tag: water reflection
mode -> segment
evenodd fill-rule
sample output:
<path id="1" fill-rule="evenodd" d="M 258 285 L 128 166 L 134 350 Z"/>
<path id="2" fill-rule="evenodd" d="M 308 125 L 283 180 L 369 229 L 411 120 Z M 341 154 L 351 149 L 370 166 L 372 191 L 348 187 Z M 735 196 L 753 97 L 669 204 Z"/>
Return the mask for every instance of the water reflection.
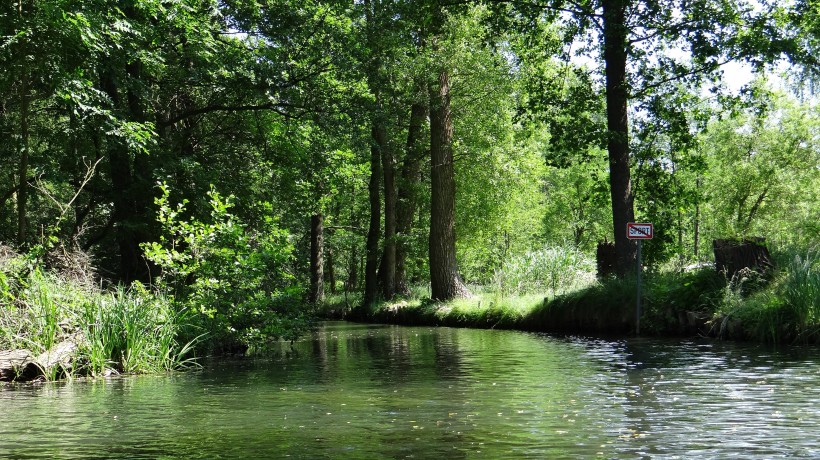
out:
<path id="1" fill-rule="evenodd" d="M 569 458 L 586 457 L 719 458 L 734 456 L 766 458 L 820 456 L 820 363 L 812 349 L 774 349 L 701 341 L 670 342 L 640 339 L 616 341 L 553 338 L 545 335 L 505 331 L 419 328 L 328 323 L 313 338 L 280 347 L 262 359 L 210 362 L 202 372 L 163 376 L 144 376 L 102 381 L 0 388 L 0 407 L 6 416 L 0 427 L 0 458 L 476 458 Z"/>

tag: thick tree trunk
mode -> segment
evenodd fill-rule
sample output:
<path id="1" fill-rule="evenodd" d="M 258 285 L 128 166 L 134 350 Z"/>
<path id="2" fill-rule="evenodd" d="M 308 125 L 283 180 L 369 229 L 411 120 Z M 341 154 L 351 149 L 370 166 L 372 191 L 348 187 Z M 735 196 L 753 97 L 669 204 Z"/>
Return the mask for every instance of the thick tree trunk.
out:
<path id="1" fill-rule="evenodd" d="M 370 50 L 371 59 L 367 64 L 367 80 L 370 91 L 375 97 L 375 102 L 372 113 L 370 171 L 370 178 L 368 188 L 370 211 L 370 219 L 366 243 L 365 286 L 363 303 L 366 307 L 371 305 L 377 298 L 379 290 L 379 275 L 378 271 L 380 258 L 379 241 L 381 234 L 381 209 L 380 190 L 382 157 L 385 153 L 387 140 L 386 126 L 384 126 L 380 95 L 381 85 L 380 71 L 381 67 L 381 44 L 378 39 L 379 33 L 379 21 L 380 5 L 379 1 L 364 0 L 363 4 L 365 9 L 367 21 L 367 45 Z"/>
<path id="2" fill-rule="evenodd" d="M 455 185 L 452 143 L 453 132 L 452 115 L 450 107 L 450 83 L 448 70 L 440 70 L 438 77 L 438 82 L 430 86 L 431 176 L 431 216 L 429 240 L 429 260 L 432 296 L 434 300 L 446 301 L 457 297 L 470 296 L 469 292 L 459 276 L 456 258 L 455 235 Z"/>
<path id="3" fill-rule="evenodd" d="M 627 105 L 628 93 L 626 74 L 626 65 L 627 57 L 626 0 L 603 0 L 604 34 L 604 50 L 608 135 L 608 149 L 610 169 L 610 183 L 613 217 L 614 237 L 617 256 L 617 274 L 622 277 L 635 269 L 636 245 L 626 236 L 626 226 L 628 222 L 634 221 L 633 194 L 631 187 Z"/>
<path id="4" fill-rule="evenodd" d="M 311 216 L 310 259 L 310 283 L 309 302 L 314 305 L 321 304 L 324 300 L 324 241 L 323 218 L 323 214 L 316 214 Z"/>
<path id="5" fill-rule="evenodd" d="M 381 173 L 380 169 L 381 161 L 381 148 L 386 142 L 386 131 L 384 127 L 375 121 L 372 130 L 372 140 L 371 151 L 369 191 L 370 219 L 366 245 L 365 285 L 364 303 L 367 307 L 376 300 L 378 292 L 378 279 L 377 270 L 379 262 L 379 239 L 381 232 L 380 225 L 381 219 L 380 181 Z"/>
<path id="6" fill-rule="evenodd" d="M 397 235 L 396 258 L 395 292 L 406 296 L 411 293 L 407 279 L 407 269 L 406 264 L 408 243 L 407 238 L 412 230 L 413 220 L 417 206 L 416 184 L 420 180 L 422 155 L 425 153 L 421 142 L 422 128 L 428 113 L 427 104 L 419 103 L 414 103 L 411 107 L 405 158 L 403 163 L 398 190 L 397 209 Z"/>
<path id="7" fill-rule="evenodd" d="M 386 300 L 393 299 L 395 292 L 396 254 L 396 233 L 397 227 L 396 204 L 395 161 L 391 150 L 387 147 L 385 138 L 385 144 L 382 144 L 381 152 L 384 195 L 384 242 L 379 274 L 382 298 Z"/>

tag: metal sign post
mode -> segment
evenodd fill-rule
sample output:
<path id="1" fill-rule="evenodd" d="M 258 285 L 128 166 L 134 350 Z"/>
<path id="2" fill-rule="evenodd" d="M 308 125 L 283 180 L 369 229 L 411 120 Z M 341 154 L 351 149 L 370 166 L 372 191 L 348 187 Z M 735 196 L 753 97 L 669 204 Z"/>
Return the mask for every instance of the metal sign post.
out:
<path id="1" fill-rule="evenodd" d="M 641 289 L 642 267 L 641 257 L 642 239 L 637 239 L 637 285 L 636 308 L 636 335 L 640 335 L 640 328 L 641 306 Z"/>
<path id="2" fill-rule="evenodd" d="M 633 239 L 637 240 L 637 281 L 636 316 L 636 335 L 640 335 L 641 300 L 642 257 L 641 251 L 642 247 L 642 240 L 648 239 L 652 239 L 654 234 L 653 224 L 649 223 L 627 223 L 627 235 L 628 239 Z"/>

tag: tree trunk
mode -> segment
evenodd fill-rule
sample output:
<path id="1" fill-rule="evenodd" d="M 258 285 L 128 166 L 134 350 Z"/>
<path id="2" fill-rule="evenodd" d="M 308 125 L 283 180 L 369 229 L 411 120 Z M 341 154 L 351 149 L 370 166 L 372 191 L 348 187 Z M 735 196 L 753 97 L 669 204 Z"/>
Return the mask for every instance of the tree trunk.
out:
<path id="1" fill-rule="evenodd" d="M 359 286 L 359 265 L 358 245 L 355 240 L 352 240 L 350 246 L 350 257 L 348 261 L 348 268 L 347 279 L 345 282 L 345 291 L 350 292 L 357 291 Z M 358 226 L 358 220 L 355 218 L 355 214 L 351 205 L 350 210 L 350 222 Z M 354 183 L 351 192 L 351 196 L 356 196 L 356 187 Z"/>
<path id="2" fill-rule="evenodd" d="M 456 258 L 455 235 L 455 184 L 452 145 L 453 129 L 450 101 L 450 87 L 449 72 L 445 68 L 439 72 L 437 83 L 430 86 L 431 176 L 431 216 L 429 240 L 429 260 L 432 296 L 434 300 L 444 301 L 463 296 L 470 296 L 469 292 L 459 276 Z"/>
<path id="3" fill-rule="evenodd" d="M 337 294 L 336 282 L 334 254 L 332 248 L 328 246 L 326 249 L 326 265 L 327 279 L 330 289 L 330 294 Z"/>
<path id="4" fill-rule="evenodd" d="M 358 289 L 359 259 L 357 251 L 357 244 L 353 243 L 351 247 L 350 257 L 348 267 L 348 277 L 344 287 L 347 292 L 352 292 Z"/>
<path id="5" fill-rule="evenodd" d="M 405 157 L 402 168 L 398 190 L 397 209 L 397 235 L 396 258 L 395 292 L 406 296 L 411 293 L 407 279 L 407 271 L 406 264 L 408 243 L 407 239 L 412 229 L 413 219 L 417 206 L 416 183 L 420 180 L 421 170 L 421 162 L 424 151 L 421 141 L 421 131 L 428 113 L 427 104 L 419 103 L 414 103 L 411 108 Z"/>
<path id="6" fill-rule="evenodd" d="M 366 242 L 365 285 L 363 302 L 366 307 L 371 305 L 376 299 L 379 291 L 379 277 L 378 272 L 380 256 L 379 249 L 379 240 L 381 233 L 381 207 L 380 192 L 382 151 L 386 143 L 386 129 L 383 123 L 381 108 L 379 71 L 381 66 L 380 45 L 378 38 L 378 31 L 379 27 L 376 19 L 379 7 L 379 1 L 364 0 L 363 4 L 365 9 L 366 19 L 367 45 L 370 52 L 370 59 L 366 66 L 367 80 L 370 91 L 375 96 L 375 102 L 371 115 L 371 137 L 370 176 L 368 188 L 370 219 Z"/>
<path id="7" fill-rule="evenodd" d="M 375 301 L 378 293 L 378 279 L 377 270 L 379 262 L 379 239 L 381 232 L 380 226 L 381 220 L 380 181 L 381 148 L 386 142 L 386 132 L 383 126 L 374 120 L 372 131 L 372 143 L 371 148 L 369 192 L 370 220 L 366 244 L 365 286 L 364 305 L 368 306 Z"/>
<path id="8" fill-rule="evenodd" d="M 116 139 L 109 139 L 107 153 L 109 162 L 113 210 L 113 220 L 116 224 L 116 240 L 119 248 L 120 264 L 120 279 L 127 283 L 137 278 L 139 262 L 139 247 L 136 237 L 133 223 L 136 212 L 132 198 L 133 181 L 130 158 L 126 145 Z M 119 92 L 112 74 L 104 73 L 101 78 L 101 88 L 110 98 L 115 108 L 119 108 L 120 104 Z"/>
<path id="9" fill-rule="evenodd" d="M 379 280 L 383 300 L 392 300 L 395 293 L 396 255 L 396 235 L 397 227 L 396 204 L 395 161 L 392 152 L 388 147 L 386 143 L 382 144 L 381 153 L 384 195 L 384 240 L 382 256 L 379 271 Z"/>
<path id="10" fill-rule="evenodd" d="M 28 183 L 29 153 L 30 142 L 29 129 L 29 107 L 30 101 L 29 94 L 29 79 L 26 72 L 22 77 L 20 101 L 20 118 L 21 140 L 20 159 L 18 173 L 17 210 L 17 219 L 18 223 L 17 236 L 18 245 L 22 247 L 25 245 L 27 236 L 27 213 Z"/>
<path id="11" fill-rule="evenodd" d="M 313 305 L 321 304 L 324 300 L 324 249 L 323 214 L 316 214 L 311 216 L 310 261 L 310 283 L 309 302 Z"/>
<path id="12" fill-rule="evenodd" d="M 617 274 L 622 277 L 635 269 L 636 244 L 627 238 L 626 231 L 627 223 L 634 221 L 634 196 L 631 187 L 627 106 L 628 96 L 626 73 L 626 65 L 627 57 L 626 0 L 603 0 L 604 38 L 604 50 L 608 136 L 608 149 L 610 169 L 610 184 L 613 216 L 614 238 L 617 256 Z"/>
<path id="13" fill-rule="evenodd" d="M 120 259 L 120 280 L 127 284 L 135 280 L 147 280 L 150 274 L 139 244 L 147 240 L 144 229 L 146 222 L 145 212 L 152 197 L 150 186 L 146 186 L 150 176 L 150 169 L 146 155 L 137 154 L 132 168 L 131 157 L 127 144 L 118 139 L 108 138 L 108 157 L 110 170 L 113 211 L 113 218 Z M 126 107 L 123 106 L 115 79 L 112 73 L 106 71 L 101 78 L 101 89 L 108 95 L 116 109 L 124 110 L 131 120 L 142 121 L 144 115 L 137 95 L 130 90 L 126 93 Z M 125 73 L 134 78 L 138 78 L 139 69 L 129 64 Z"/>
<path id="14" fill-rule="evenodd" d="M 700 214 L 700 203 L 699 194 L 700 192 L 701 180 L 699 176 L 696 180 L 696 187 L 698 195 L 695 205 L 695 213 L 693 227 L 693 254 L 696 261 L 697 261 L 699 254 L 699 242 L 700 234 L 699 236 Z"/>

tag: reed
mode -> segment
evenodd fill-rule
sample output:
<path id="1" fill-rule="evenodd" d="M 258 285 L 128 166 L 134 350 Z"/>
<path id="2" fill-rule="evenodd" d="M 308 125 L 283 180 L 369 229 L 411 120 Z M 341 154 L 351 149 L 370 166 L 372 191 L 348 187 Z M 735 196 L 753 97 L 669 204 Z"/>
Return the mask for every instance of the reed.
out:
<path id="1" fill-rule="evenodd" d="M 140 373 L 172 370 L 195 365 L 192 355 L 194 346 L 203 337 L 197 336 L 187 341 L 180 340 L 181 331 L 189 329 L 190 319 L 184 312 L 176 311 L 171 300 L 136 283 L 128 288 L 120 286 L 108 293 L 89 284 L 46 271 L 39 267 L 27 267 L 13 260 L 0 269 L 0 349 L 12 349 L 25 348 L 36 354 L 53 350 L 60 343 L 69 341 L 76 345 L 77 350 L 71 364 L 43 370 L 47 379 L 80 375 L 104 375 L 114 372 Z"/>

